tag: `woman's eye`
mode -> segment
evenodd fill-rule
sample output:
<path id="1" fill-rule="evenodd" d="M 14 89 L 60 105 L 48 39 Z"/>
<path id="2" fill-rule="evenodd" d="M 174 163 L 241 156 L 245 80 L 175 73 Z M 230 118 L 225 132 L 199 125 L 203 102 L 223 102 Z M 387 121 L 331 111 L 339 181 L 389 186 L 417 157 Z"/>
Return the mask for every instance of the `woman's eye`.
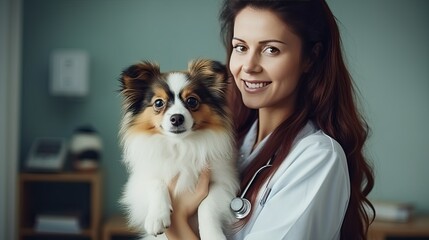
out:
<path id="1" fill-rule="evenodd" d="M 186 99 L 186 105 L 187 105 L 189 109 L 194 110 L 195 110 L 199 107 L 199 103 L 198 99 L 197 99 L 194 97 L 190 97 Z"/>
<path id="2" fill-rule="evenodd" d="M 274 47 L 267 47 L 262 51 L 265 53 L 272 55 L 274 55 L 280 52 L 280 50 L 278 48 Z"/>
<path id="3" fill-rule="evenodd" d="M 236 45 L 234 46 L 233 47 L 233 48 L 236 52 L 241 53 L 245 52 L 246 50 L 247 52 L 247 48 L 245 46 L 241 45 Z"/>
<path id="4" fill-rule="evenodd" d="M 153 106 L 156 111 L 159 111 L 163 109 L 161 108 L 163 108 L 165 104 L 164 100 L 160 99 L 156 99 L 153 105 Z"/>

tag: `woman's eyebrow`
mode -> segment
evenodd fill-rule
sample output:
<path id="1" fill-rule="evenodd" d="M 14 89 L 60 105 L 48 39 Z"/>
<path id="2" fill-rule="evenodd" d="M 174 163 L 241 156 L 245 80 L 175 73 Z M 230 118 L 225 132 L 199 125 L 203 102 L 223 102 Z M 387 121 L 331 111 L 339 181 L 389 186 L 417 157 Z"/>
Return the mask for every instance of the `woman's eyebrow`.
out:
<path id="1" fill-rule="evenodd" d="M 261 44 L 265 44 L 274 42 L 286 45 L 288 45 L 284 42 L 279 40 L 273 39 L 268 39 L 266 40 L 260 41 L 257 43 Z M 242 39 L 235 37 L 233 37 L 233 40 L 236 40 L 242 42 L 247 42 Z"/>
<path id="2" fill-rule="evenodd" d="M 240 42 L 245 42 L 245 41 L 239 38 L 235 37 L 233 37 L 233 40 L 242 41 Z"/>
<path id="3" fill-rule="evenodd" d="M 267 40 L 262 41 L 258 42 L 261 44 L 265 44 L 274 42 L 286 45 L 288 45 L 284 42 L 279 40 L 273 39 L 269 39 Z"/>

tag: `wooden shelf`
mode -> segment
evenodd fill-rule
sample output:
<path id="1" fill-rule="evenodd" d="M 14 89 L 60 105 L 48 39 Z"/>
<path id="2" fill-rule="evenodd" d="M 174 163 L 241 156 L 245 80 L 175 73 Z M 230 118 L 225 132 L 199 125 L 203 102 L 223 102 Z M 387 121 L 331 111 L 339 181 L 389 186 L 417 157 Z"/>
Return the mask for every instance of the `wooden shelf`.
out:
<path id="1" fill-rule="evenodd" d="M 103 236 L 102 240 L 108 240 L 117 239 L 123 237 L 134 237 L 134 238 L 139 236 L 138 232 L 128 227 L 125 218 L 122 216 L 114 216 L 110 218 L 104 223 L 102 231 L 103 231 Z"/>
<path id="2" fill-rule="evenodd" d="M 45 238 L 50 239 L 61 237 L 62 238 L 90 239 L 95 240 L 99 238 L 101 211 L 101 174 L 98 170 L 93 172 L 74 172 L 52 173 L 20 173 L 19 178 L 19 239 L 41 239 Z M 52 211 L 60 214 L 77 211 L 83 230 L 77 234 L 69 233 L 51 233 L 39 232 L 35 230 L 35 225 L 37 214 L 45 214 Z"/>
<path id="3" fill-rule="evenodd" d="M 54 173 L 21 173 L 20 176 L 20 180 L 23 181 L 52 181 L 59 182 L 63 181 L 68 182 L 80 182 L 97 181 L 100 177 L 100 172 L 96 171 L 98 172 L 76 172 Z"/>
<path id="4" fill-rule="evenodd" d="M 429 216 L 417 216 L 410 221 L 405 223 L 384 222 L 380 221 L 374 221 L 371 225 L 369 229 L 369 235 L 368 240 L 383 240 L 389 237 L 429 237 Z"/>
<path id="5" fill-rule="evenodd" d="M 92 230 L 90 229 L 85 229 L 81 231 L 82 232 L 76 234 L 70 233 L 53 233 L 39 232 L 32 228 L 21 228 L 20 231 L 21 236 L 30 236 L 43 235 L 62 236 L 66 235 L 67 236 L 71 236 L 75 235 L 76 236 L 91 237 L 92 233 Z"/>

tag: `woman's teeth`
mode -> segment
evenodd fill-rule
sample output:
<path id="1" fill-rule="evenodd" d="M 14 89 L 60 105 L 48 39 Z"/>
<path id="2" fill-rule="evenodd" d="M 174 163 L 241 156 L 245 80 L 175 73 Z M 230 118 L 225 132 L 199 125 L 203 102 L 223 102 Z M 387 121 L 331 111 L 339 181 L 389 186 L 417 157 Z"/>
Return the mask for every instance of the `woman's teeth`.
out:
<path id="1" fill-rule="evenodd" d="M 269 83 L 267 82 L 253 83 L 245 81 L 245 84 L 248 88 L 253 89 L 262 88 L 268 85 Z"/>

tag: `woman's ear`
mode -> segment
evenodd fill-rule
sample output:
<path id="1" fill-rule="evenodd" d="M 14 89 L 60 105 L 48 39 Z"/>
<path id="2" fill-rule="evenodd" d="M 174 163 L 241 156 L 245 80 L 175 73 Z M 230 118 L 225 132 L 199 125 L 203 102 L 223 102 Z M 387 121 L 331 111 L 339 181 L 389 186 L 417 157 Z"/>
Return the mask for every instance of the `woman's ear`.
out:
<path id="1" fill-rule="evenodd" d="M 310 54 L 306 62 L 306 64 L 304 68 L 304 71 L 305 73 L 309 71 L 316 60 L 319 58 L 322 51 L 323 47 L 322 43 L 318 42 L 315 44 L 314 44 Z"/>

